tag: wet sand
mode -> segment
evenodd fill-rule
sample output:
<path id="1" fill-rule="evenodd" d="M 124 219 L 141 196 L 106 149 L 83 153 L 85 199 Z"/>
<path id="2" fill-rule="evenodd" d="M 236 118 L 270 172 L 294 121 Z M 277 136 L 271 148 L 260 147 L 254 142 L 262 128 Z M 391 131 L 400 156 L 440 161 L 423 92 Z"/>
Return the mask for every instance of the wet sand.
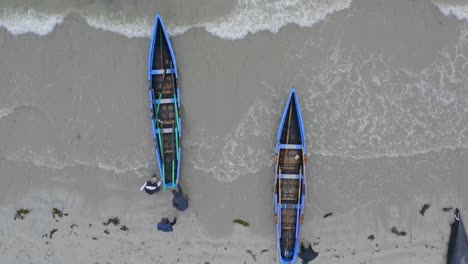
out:
<path id="1" fill-rule="evenodd" d="M 291 86 L 295 85 L 299 93 L 308 139 L 307 207 L 301 240 L 312 243 L 320 255 L 313 263 L 444 263 L 452 212 L 441 210 L 446 207 L 465 209 L 468 164 L 467 73 L 467 25 L 451 17 L 445 17 L 431 4 L 424 1 L 386 3 L 363 0 L 353 2 L 351 9 L 333 15 L 310 29 L 288 24 L 277 33 L 261 32 L 239 40 L 223 40 L 197 28 L 172 39 L 180 70 L 183 125 L 182 184 L 190 200 L 190 208 L 181 214 L 172 209 L 170 192 L 149 196 L 137 190 L 156 169 L 151 131 L 146 75 L 148 38 L 129 39 L 113 33 L 92 29 L 78 16 L 70 16 L 52 34 L 42 37 L 30 34 L 14 36 L 0 28 L 0 257 L 6 263 L 273 263 L 276 255 L 273 213 L 273 175 L 274 141 L 282 109 Z M 159 233 L 154 227 L 162 216 L 178 216 L 178 222 L 173 233 Z M 15 211 L 21 207 L 33 210 L 24 220 L 13 220 Z M 56 221 L 51 213 L 54 206 L 69 214 Z M 236 217 L 250 222 L 248 229 L 231 223 Z M 101 223 L 118 216 L 122 224 L 105 226 Z M 392 227 L 405 232 L 406 236 L 398 236 L 391 232 Z M 425 203 L 430 205 L 423 216 L 420 211 Z M 56 228 L 53 238 L 42 236 Z M 130 230 L 119 230 L 125 224 Z"/>

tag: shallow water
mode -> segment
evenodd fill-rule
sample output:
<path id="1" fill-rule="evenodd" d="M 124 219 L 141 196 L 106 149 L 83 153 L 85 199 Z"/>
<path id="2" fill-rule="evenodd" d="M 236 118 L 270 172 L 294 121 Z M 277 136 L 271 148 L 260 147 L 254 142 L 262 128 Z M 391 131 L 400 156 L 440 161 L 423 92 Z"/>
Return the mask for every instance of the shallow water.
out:
<path id="1" fill-rule="evenodd" d="M 354 261 L 385 260 L 385 256 L 374 256 L 366 237 L 375 232 L 381 250 L 411 263 L 441 263 L 449 214 L 439 210 L 445 206 L 458 206 L 464 208 L 468 141 L 468 38 L 467 5 L 460 1 L 304 1 L 219 1 L 215 3 L 171 1 L 165 2 L 72 1 L 68 2 L 44 1 L 3 1 L 0 5 L 0 113 L 0 174 L 6 178 L 18 177 L 27 182 L 38 171 L 42 182 L 50 174 L 54 181 L 61 177 L 72 179 L 102 173 L 103 182 L 126 178 L 146 177 L 156 171 L 151 130 L 146 74 L 149 34 L 155 12 L 160 11 L 173 36 L 172 40 L 180 69 L 183 125 L 182 181 L 191 199 L 191 206 L 199 216 L 198 225 L 212 237 L 230 236 L 234 217 L 250 221 L 254 234 L 267 237 L 274 236 L 272 198 L 274 141 L 282 110 L 291 86 L 295 85 L 298 91 L 308 138 L 308 204 L 303 237 L 308 240 L 325 239 L 317 248 L 323 252 L 334 246 Z M 412 244 L 387 234 L 393 224 L 421 239 Z M 430 203 L 429 218 L 416 218 L 423 203 Z M 2 187 L 3 197 L 16 197 L 16 191 Z M 415 247 L 426 251 L 422 255 L 410 253 Z M 338 262 L 331 251 L 322 255 Z M 424 243 L 432 243 L 437 249 L 424 249 Z M 353 258 L 353 248 L 365 253 Z M 321 218 L 330 211 L 334 212 L 334 218 Z M 395 249 L 395 243 L 410 247 Z M 140 186 L 128 185 L 136 191 Z"/>

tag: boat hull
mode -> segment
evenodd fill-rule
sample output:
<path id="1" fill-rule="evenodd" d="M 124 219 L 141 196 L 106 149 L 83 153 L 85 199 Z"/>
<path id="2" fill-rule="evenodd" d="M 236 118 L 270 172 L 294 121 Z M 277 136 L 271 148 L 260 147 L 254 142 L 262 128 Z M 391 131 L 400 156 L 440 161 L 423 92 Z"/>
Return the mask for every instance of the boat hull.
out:
<path id="1" fill-rule="evenodd" d="M 455 264 L 468 263 L 468 243 L 467 236 L 463 222 L 460 213 L 458 209 L 456 209 L 455 214 L 454 221 L 451 227 L 451 235 L 450 235 L 448 251 L 447 256 L 447 264 Z"/>
<path id="2" fill-rule="evenodd" d="M 176 183 L 180 176 L 180 171 L 181 149 L 180 145 L 182 121 L 179 115 L 180 105 L 180 90 L 178 80 L 178 74 L 176 58 L 171 44 L 169 36 L 166 31 L 164 23 L 160 15 L 158 13 L 155 18 L 153 34 L 152 36 L 148 61 L 148 74 L 150 103 L 152 118 L 152 126 L 153 136 L 155 143 L 155 154 L 157 161 L 164 191 L 168 188 L 177 188 Z"/>
<path id="3" fill-rule="evenodd" d="M 299 236 L 303 218 L 305 206 L 306 186 L 306 155 L 306 140 L 299 101 L 294 87 L 293 87 L 284 110 L 278 132 L 275 151 L 276 155 L 274 193 L 275 217 L 277 232 L 277 241 L 278 259 L 280 263 L 296 263 L 299 251 Z"/>

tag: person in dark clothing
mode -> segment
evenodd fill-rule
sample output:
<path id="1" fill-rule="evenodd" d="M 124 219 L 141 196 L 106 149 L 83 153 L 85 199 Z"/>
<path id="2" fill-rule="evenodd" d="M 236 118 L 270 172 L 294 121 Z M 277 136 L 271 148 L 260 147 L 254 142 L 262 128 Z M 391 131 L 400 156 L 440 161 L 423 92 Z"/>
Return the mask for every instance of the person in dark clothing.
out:
<path id="1" fill-rule="evenodd" d="M 318 253 L 313 250 L 310 243 L 308 244 L 308 248 L 305 248 L 302 242 L 301 244 L 300 251 L 298 255 L 302 260 L 302 264 L 306 264 L 315 259 L 318 255 Z"/>
<path id="2" fill-rule="evenodd" d="M 144 191 L 143 190 L 147 193 L 151 195 L 159 192 L 160 191 L 161 181 L 162 180 L 157 181 L 157 179 L 156 175 L 153 175 L 150 181 L 147 181 L 140 189 L 140 191 Z"/>
<path id="3" fill-rule="evenodd" d="M 165 217 L 161 219 L 161 220 L 157 225 L 157 229 L 164 232 L 171 232 L 173 231 L 173 227 L 176 223 L 177 219 L 175 216 L 174 219 L 172 222 L 169 222 L 169 219 Z"/>
<path id="4" fill-rule="evenodd" d="M 181 187 L 180 184 L 179 185 L 177 180 L 177 185 L 178 189 L 176 190 L 172 190 L 173 195 L 173 199 L 172 201 L 173 207 L 177 208 L 179 211 L 183 211 L 187 209 L 188 207 L 188 201 L 186 197 L 184 195 Z"/>

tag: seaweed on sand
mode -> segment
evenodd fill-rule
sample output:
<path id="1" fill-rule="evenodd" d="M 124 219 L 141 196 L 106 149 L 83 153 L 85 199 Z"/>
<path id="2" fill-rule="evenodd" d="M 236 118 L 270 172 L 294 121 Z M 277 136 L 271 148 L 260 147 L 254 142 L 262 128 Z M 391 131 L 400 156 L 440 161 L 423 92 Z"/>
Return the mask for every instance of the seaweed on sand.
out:
<path id="1" fill-rule="evenodd" d="M 60 210 L 56 208 L 53 208 L 52 211 L 52 215 L 55 220 L 58 221 L 57 217 L 61 217 L 60 218 L 64 216 L 68 216 L 68 213 L 64 213 Z"/>
<path id="2" fill-rule="evenodd" d="M 250 254 L 256 263 L 256 255 L 250 250 L 246 250 L 246 253 Z"/>
<path id="3" fill-rule="evenodd" d="M 112 217 L 108 219 L 107 222 L 103 222 L 103 225 L 107 226 L 108 225 L 112 223 L 113 224 L 116 226 L 120 224 L 120 220 L 119 217 Z"/>
<path id="4" fill-rule="evenodd" d="M 17 210 L 15 215 L 14 220 L 18 219 L 22 219 L 21 220 L 25 218 L 25 215 L 29 214 L 31 211 L 30 209 L 26 209 L 22 208 L 18 210 Z"/>
<path id="5" fill-rule="evenodd" d="M 250 225 L 249 223 L 243 220 L 239 219 L 235 219 L 234 221 L 233 219 L 233 223 L 239 224 L 245 226 L 245 227 L 249 227 Z"/>
<path id="6" fill-rule="evenodd" d="M 399 230 L 395 227 L 392 227 L 391 230 L 392 233 L 398 236 L 406 236 L 407 233 L 404 231 L 397 231 Z"/>
<path id="7" fill-rule="evenodd" d="M 424 204 L 420 211 L 419 211 L 422 216 L 424 216 L 425 213 L 428 208 L 429 210 L 430 204 L 426 204 L 428 203 Z"/>
<path id="8" fill-rule="evenodd" d="M 50 231 L 49 236 L 50 239 L 52 239 L 54 233 L 58 231 L 58 229 L 54 228 L 54 229 Z"/>

